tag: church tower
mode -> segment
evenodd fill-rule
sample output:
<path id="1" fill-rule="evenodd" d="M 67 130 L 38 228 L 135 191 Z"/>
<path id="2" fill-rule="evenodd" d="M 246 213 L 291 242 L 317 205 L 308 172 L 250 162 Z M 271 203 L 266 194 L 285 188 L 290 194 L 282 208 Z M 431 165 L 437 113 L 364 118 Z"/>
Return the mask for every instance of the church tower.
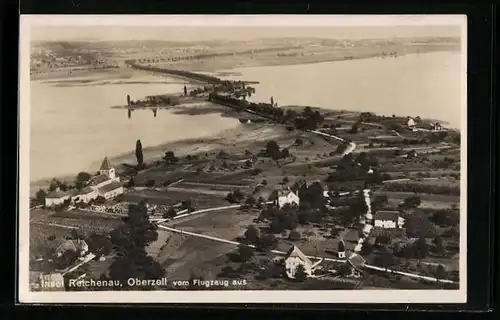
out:
<path id="1" fill-rule="evenodd" d="M 110 179 L 116 179 L 115 170 L 113 166 L 112 166 L 107 157 L 105 157 L 103 161 L 99 170 L 99 174 L 103 174 L 107 175 Z"/>

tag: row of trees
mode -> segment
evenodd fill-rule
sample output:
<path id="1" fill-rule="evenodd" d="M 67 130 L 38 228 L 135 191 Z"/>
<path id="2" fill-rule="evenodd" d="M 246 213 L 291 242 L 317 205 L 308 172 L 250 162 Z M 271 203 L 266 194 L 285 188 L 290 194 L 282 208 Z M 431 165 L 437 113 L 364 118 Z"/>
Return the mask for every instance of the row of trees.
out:
<path id="1" fill-rule="evenodd" d="M 317 110 L 313 111 L 311 107 L 305 107 L 302 113 L 300 114 L 293 110 L 289 109 L 278 108 L 273 104 L 248 102 L 248 101 L 214 93 L 209 93 L 209 100 L 226 105 L 238 110 L 249 110 L 274 121 L 281 123 L 288 123 L 293 125 L 296 129 L 303 130 L 312 130 L 317 129 L 324 120 L 324 117 Z"/>

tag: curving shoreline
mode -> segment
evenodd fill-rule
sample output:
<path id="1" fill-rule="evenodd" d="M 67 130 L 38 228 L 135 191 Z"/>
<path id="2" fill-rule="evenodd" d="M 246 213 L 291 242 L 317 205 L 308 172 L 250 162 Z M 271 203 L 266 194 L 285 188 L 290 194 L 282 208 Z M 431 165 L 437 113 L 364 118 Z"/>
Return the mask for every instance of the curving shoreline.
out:
<path id="1" fill-rule="evenodd" d="M 166 148 L 172 148 L 190 150 L 195 149 L 191 141 L 184 139 L 162 143 L 153 147 L 148 148 L 147 152 L 150 152 L 151 156 L 156 159 L 160 157 Z M 160 68 L 153 68 L 143 67 L 142 70 L 156 72 L 166 72 L 179 77 L 186 77 L 195 81 L 221 81 L 216 77 L 210 76 L 188 71 L 177 71 L 172 69 Z M 132 149 L 130 152 L 113 156 L 112 158 L 116 164 L 123 162 L 134 160 L 133 151 Z M 50 178 L 30 182 L 33 188 L 38 185 L 42 185 L 48 181 L 50 181 Z M 197 115 L 196 108 L 190 108 L 191 112 L 188 114 Z M 61 178 L 64 180 L 68 179 L 68 176 L 59 176 L 56 178 Z M 224 111 L 218 112 L 215 107 L 212 113 L 221 113 Z M 209 140 L 215 137 L 208 137 L 203 140 Z M 224 131 L 221 136 L 225 135 Z"/>

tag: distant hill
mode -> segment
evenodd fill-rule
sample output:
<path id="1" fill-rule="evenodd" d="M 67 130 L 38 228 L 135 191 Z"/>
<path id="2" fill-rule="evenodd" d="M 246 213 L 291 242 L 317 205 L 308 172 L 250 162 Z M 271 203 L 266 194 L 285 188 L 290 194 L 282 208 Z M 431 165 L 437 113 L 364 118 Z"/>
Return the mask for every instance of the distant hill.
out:
<path id="1" fill-rule="evenodd" d="M 66 52 L 83 49 L 94 50 L 123 49 L 135 49 L 133 50 L 147 49 L 156 50 L 164 48 L 179 48 L 202 47 L 209 49 L 233 49 L 245 47 L 246 49 L 270 47 L 318 45 L 323 46 L 334 47 L 341 44 L 364 45 L 372 43 L 375 45 L 388 44 L 437 44 L 441 43 L 452 44 L 460 44 L 460 38 L 446 37 L 417 37 L 377 39 L 339 40 L 335 39 L 313 38 L 295 38 L 264 38 L 247 41 L 229 40 L 183 41 L 147 40 L 132 40 L 100 41 L 96 40 L 90 41 L 83 40 L 77 41 L 64 41 L 34 42 L 33 46 L 56 52 Z"/>

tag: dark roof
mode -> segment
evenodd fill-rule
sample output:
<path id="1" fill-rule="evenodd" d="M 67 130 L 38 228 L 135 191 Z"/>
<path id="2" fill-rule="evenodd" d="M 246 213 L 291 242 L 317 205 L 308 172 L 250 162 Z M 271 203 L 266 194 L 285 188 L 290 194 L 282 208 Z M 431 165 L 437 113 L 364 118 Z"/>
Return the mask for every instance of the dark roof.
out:
<path id="1" fill-rule="evenodd" d="M 377 211 L 375 214 L 375 220 L 390 220 L 395 221 L 398 219 L 399 215 L 399 211 Z"/>
<path id="2" fill-rule="evenodd" d="M 68 190 L 67 194 L 72 197 L 80 194 L 80 191 L 76 189 L 71 189 L 69 190 Z"/>
<path id="3" fill-rule="evenodd" d="M 113 167 L 112 166 L 107 157 L 105 157 L 101 165 L 100 170 L 109 170 Z"/>
<path id="4" fill-rule="evenodd" d="M 93 177 L 89 180 L 88 185 L 92 184 L 93 185 L 97 185 L 106 181 L 110 179 L 107 175 L 103 174 L 99 174 L 99 175 Z"/>
<path id="5" fill-rule="evenodd" d="M 59 199 L 64 197 L 67 196 L 67 193 L 64 192 L 59 190 L 55 190 L 51 192 L 45 197 L 48 198 L 55 199 Z"/>
<path id="6" fill-rule="evenodd" d="M 354 253 L 353 254 L 349 256 L 348 261 L 349 264 L 354 268 L 359 270 L 360 269 L 364 266 L 365 262 L 365 260 L 361 255 Z"/>
<path id="7" fill-rule="evenodd" d="M 88 187 L 85 187 L 78 192 L 78 195 L 85 195 L 90 193 L 94 191 L 92 188 L 87 186 Z"/>
<path id="8" fill-rule="evenodd" d="M 278 197 L 278 192 L 277 190 L 273 190 L 273 192 L 272 190 L 268 196 L 267 195 L 267 200 L 270 201 L 275 201 Z"/>
<path id="9" fill-rule="evenodd" d="M 345 244 L 343 240 L 340 240 L 338 243 L 338 252 L 341 252 L 345 251 Z"/>
<path id="10" fill-rule="evenodd" d="M 119 188 L 123 186 L 119 183 L 115 181 L 112 182 L 99 188 L 99 193 L 106 193 L 108 192 Z"/>

